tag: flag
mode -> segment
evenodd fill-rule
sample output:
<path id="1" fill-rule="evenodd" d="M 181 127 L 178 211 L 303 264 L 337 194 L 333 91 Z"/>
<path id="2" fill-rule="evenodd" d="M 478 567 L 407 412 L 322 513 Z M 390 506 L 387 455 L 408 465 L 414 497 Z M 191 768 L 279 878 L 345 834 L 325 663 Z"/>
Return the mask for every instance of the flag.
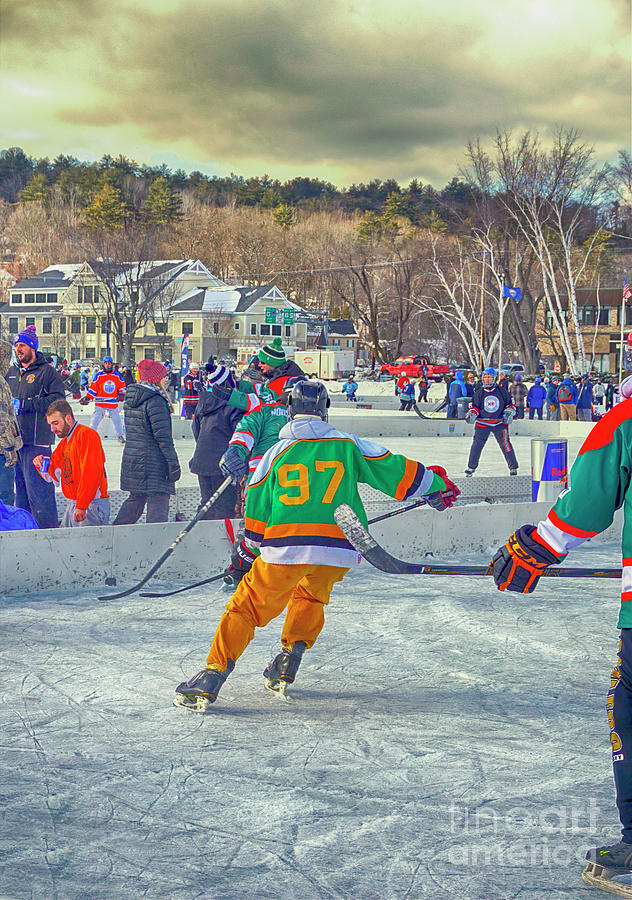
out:
<path id="1" fill-rule="evenodd" d="M 626 279 L 624 283 L 623 291 L 623 295 L 622 299 L 624 304 L 632 297 L 632 291 Z"/>
<path id="2" fill-rule="evenodd" d="M 182 344 L 180 370 L 180 388 L 182 394 L 184 390 L 184 380 L 189 370 L 189 334 L 187 334 L 183 337 Z M 184 417 L 184 403 L 183 401 L 182 406 L 181 416 Z"/>
<path id="3" fill-rule="evenodd" d="M 522 293 L 520 288 L 507 285 L 503 285 L 503 297 L 518 300 L 522 299 Z"/>

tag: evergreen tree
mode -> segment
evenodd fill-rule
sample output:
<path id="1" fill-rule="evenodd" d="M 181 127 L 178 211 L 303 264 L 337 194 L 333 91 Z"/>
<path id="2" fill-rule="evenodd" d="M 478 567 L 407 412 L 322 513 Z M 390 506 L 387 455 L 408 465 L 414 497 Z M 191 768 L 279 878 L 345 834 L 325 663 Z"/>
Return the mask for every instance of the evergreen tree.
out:
<path id="1" fill-rule="evenodd" d="M 275 223 L 282 229 L 290 229 L 295 223 L 295 219 L 294 210 L 288 204 L 280 203 L 273 212 L 272 216 Z"/>
<path id="2" fill-rule="evenodd" d="M 50 197 L 50 187 L 45 175 L 40 172 L 33 175 L 26 186 L 18 192 L 18 198 L 20 202 L 39 202 L 43 204 L 48 204 Z"/>
<path id="3" fill-rule="evenodd" d="M 108 230 L 121 228 L 124 224 L 128 213 L 128 209 L 120 189 L 114 184 L 106 180 L 86 209 L 86 221 L 91 228 Z"/>
<path id="4" fill-rule="evenodd" d="M 179 194 L 174 192 L 166 177 L 160 175 L 150 185 L 147 198 L 143 206 L 142 216 L 146 223 L 158 226 L 168 224 L 182 217 L 182 200 Z"/>

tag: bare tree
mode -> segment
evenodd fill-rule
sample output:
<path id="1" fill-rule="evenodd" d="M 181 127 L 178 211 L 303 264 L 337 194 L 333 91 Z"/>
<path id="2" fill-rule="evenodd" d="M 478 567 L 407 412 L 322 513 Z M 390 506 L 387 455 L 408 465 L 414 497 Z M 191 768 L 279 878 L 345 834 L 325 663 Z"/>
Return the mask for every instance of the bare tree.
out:
<path id="1" fill-rule="evenodd" d="M 576 374 L 578 370 L 575 355 L 576 346 L 580 368 L 585 371 L 586 355 L 577 308 L 577 286 L 581 283 L 591 254 L 602 233 L 595 225 L 595 209 L 605 185 L 605 170 L 598 171 L 593 161 L 593 149 L 581 143 L 577 131 L 559 129 L 549 150 L 543 149 L 537 136 L 527 132 L 515 141 L 510 132 L 498 133 L 494 145 L 494 158 L 490 157 L 477 142 L 467 146 L 470 165 L 489 196 L 494 195 L 537 260 L 543 295 L 559 337 L 569 370 Z"/>
<path id="2" fill-rule="evenodd" d="M 134 341 L 148 322 L 155 321 L 158 309 L 161 320 L 166 321 L 170 307 L 177 295 L 173 288 L 173 282 L 178 269 L 157 266 L 154 259 L 155 236 L 153 230 L 137 222 L 131 222 L 124 228 L 108 230 L 92 231 L 87 240 L 87 247 L 93 251 L 88 261 L 101 283 L 101 288 L 93 303 L 93 308 L 114 337 L 120 354 L 124 362 L 129 363 L 132 359 L 132 349 Z"/>

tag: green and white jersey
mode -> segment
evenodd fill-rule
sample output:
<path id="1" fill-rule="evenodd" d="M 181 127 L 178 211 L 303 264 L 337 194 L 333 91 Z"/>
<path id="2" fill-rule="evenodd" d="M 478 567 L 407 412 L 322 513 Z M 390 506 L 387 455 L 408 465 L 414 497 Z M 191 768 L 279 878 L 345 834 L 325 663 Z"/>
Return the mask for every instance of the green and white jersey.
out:
<path id="1" fill-rule="evenodd" d="M 360 558 L 334 520 L 335 509 L 342 503 L 349 504 L 365 525 L 367 519 L 358 491 L 358 484 L 365 483 L 400 501 L 447 488 L 443 479 L 420 463 L 392 453 L 380 445 L 337 430 L 319 418 L 307 416 L 291 420 L 280 432 L 278 441 L 261 459 L 250 481 L 246 500 L 245 533 L 247 545 L 260 548 L 263 561 L 278 564 L 313 564 L 348 567 L 358 564 Z"/>
<path id="2" fill-rule="evenodd" d="M 253 473 L 265 452 L 279 440 L 279 433 L 288 421 L 288 413 L 286 405 L 278 401 L 266 403 L 254 412 L 243 417 L 238 424 L 228 445 L 234 446 L 243 460 L 248 460 L 249 466 L 249 474 Z"/>
<path id="3" fill-rule="evenodd" d="M 616 406 L 596 423 L 580 449 L 570 474 L 571 489 L 563 492 L 549 513 L 547 519 L 538 524 L 538 533 L 556 554 L 564 554 L 608 528 L 617 509 L 624 506 L 624 521 L 622 535 L 622 579 L 621 604 L 618 626 L 622 628 L 632 627 L 632 491 L 630 487 L 632 475 L 632 400 L 626 400 Z"/>

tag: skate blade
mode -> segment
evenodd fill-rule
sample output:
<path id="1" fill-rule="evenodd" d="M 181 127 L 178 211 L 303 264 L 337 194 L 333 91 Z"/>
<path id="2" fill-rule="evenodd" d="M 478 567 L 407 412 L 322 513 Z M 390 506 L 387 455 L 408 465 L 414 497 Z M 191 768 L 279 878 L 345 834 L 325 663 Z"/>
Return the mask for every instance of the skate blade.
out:
<path id="1" fill-rule="evenodd" d="M 269 680 L 265 680 L 265 688 L 278 699 L 289 703 L 291 699 L 286 693 L 287 687 L 288 686 L 286 682 L 274 682 Z"/>
<path id="2" fill-rule="evenodd" d="M 593 862 L 589 862 L 586 866 L 582 873 L 582 879 L 590 885 L 602 890 L 624 897 L 632 898 L 632 883 L 617 881 L 616 878 L 632 878 L 629 873 L 625 874 L 619 873 L 612 869 L 608 869 Z"/>
<path id="3" fill-rule="evenodd" d="M 205 714 L 209 709 L 211 702 L 208 697 L 198 697 L 193 700 L 188 699 L 186 696 L 180 694 L 176 694 L 173 699 L 173 705 L 184 708 L 190 711 Z"/>

